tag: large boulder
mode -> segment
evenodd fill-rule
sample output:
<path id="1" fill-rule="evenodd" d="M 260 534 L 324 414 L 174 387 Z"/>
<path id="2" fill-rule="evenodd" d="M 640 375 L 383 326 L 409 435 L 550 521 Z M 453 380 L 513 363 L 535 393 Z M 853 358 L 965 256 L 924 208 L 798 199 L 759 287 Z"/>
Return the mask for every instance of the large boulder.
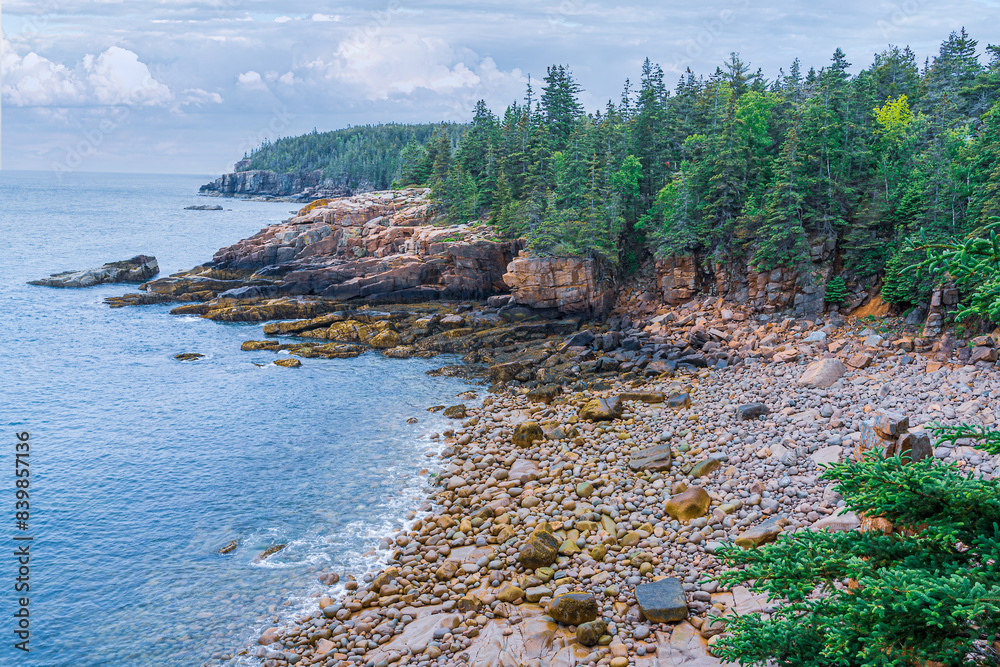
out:
<path id="1" fill-rule="evenodd" d="M 564 625 L 572 625 L 576 626 L 593 621 L 599 616 L 600 609 L 594 595 L 587 593 L 567 593 L 553 598 L 546 609 L 547 613 L 556 621 Z"/>
<path id="2" fill-rule="evenodd" d="M 800 385 L 821 388 L 825 388 L 829 387 L 843 377 L 847 370 L 845 364 L 838 359 L 832 358 L 825 358 L 814 362 L 808 366 L 803 374 L 798 381 Z"/>
<path id="3" fill-rule="evenodd" d="M 738 407 L 736 411 L 736 416 L 738 421 L 744 421 L 758 418 L 759 417 L 768 414 L 769 411 L 766 405 L 762 403 L 748 403 Z"/>
<path id="4" fill-rule="evenodd" d="M 580 419 L 588 419 L 592 421 L 608 421 L 620 418 L 623 412 L 623 406 L 618 396 L 593 399 L 583 406 L 579 412 Z"/>
<path id="5" fill-rule="evenodd" d="M 688 608 L 682 582 L 676 578 L 667 578 L 639 585 L 635 589 L 636 600 L 644 617 L 651 622 L 662 623 L 684 621 L 688 616 Z"/>
<path id="6" fill-rule="evenodd" d="M 534 442 L 544 440 L 545 437 L 542 429 L 538 423 L 534 421 L 525 421 L 515 426 L 512 436 L 512 442 L 515 446 L 522 447 L 530 447 Z"/>
<path id="7" fill-rule="evenodd" d="M 672 463 L 672 454 L 670 446 L 667 442 L 651 447 L 633 451 L 630 457 L 629 464 L 629 468 L 634 471 L 664 472 L 670 470 Z"/>
<path id="8" fill-rule="evenodd" d="M 665 510 L 671 518 L 682 521 L 694 519 L 705 515 L 710 505 L 711 499 L 708 493 L 701 486 L 695 486 L 671 498 L 665 505 Z"/>
<path id="9" fill-rule="evenodd" d="M 156 258 L 151 256 L 139 255 L 127 260 L 107 263 L 97 268 L 52 274 L 49 278 L 31 281 L 27 284 L 35 285 L 68 288 L 90 287 L 98 284 L 115 283 L 143 282 L 155 276 L 159 271 Z"/>
<path id="10" fill-rule="evenodd" d="M 518 554 L 518 560 L 525 568 L 534 569 L 551 565 L 556 559 L 561 542 L 554 534 L 550 524 L 546 522 L 536 528 L 521 547 Z"/>
<path id="11" fill-rule="evenodd" d="M 576 635 L 579 642 L 585 646 L 596 646 L 599 642 L 600 638 L 607 633 L 607 626 L 603 619 L 598 619 L 584 623 L 578 625 Z"/>
<path id="12" fill-rule="evenodd" d="M 735 543 L 743 549 L 748 549 L 758 547 L 776 540 L 784 527 L 790 523 L 788 519 L 782 516 L 777 516 L 771 518 L 759 525 L 743 532 L 735 539 Z"/>

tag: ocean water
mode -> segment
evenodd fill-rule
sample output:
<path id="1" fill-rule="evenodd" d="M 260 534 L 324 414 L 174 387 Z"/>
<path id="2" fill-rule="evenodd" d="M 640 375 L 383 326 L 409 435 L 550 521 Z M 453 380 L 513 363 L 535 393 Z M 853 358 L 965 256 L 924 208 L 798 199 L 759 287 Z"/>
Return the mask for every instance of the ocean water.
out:
<path id="1" fill-rule="evenodd" d="M 304 360 L 301 369 L 276 368 L 274 352 L 240 352 L 240 342 L 263 337 L 261 324 L 224 324 L 168 314 L 169 306 L 109 309 L 101 300 L 135 290 L 122 284 L 80 290 L 27 286 L 25 282 L 58 271 L 86 268 L 144 253 L 158 257 L 162 276 L 206 262 L 216 250 L 287 217 L 294 204 L 205 199 L 194 194 L 207 177 L 70 173 L 60 181 L 50 173 L 0 172 L 0 307 L 3 323 L 0 387 L 0 665 L 87 666 L 157 666 L 219 664 L 218 657 L 247 647 L 262 628 L 289 617 L 322 587 L 317 576 L 326 571 L 361 573 L 373 560 L 363 555 L 420 503 L 421 469 L 433 465 L 431 433 L 447 426 L 426 407 L 459 402 L 454 396 L 470 387 L 458 379 L 427 377 L 424 372 L 455 360 L 388 360 L 372 352 L 352 360 Z M 30 431 L 28 530 L 15 527 L 15 433 Z M 29 593 L 13 592 L 18 570 L 15 536 L 31 536 Z M 29 597 L 30 654 L 15 649 L 17 597 Z M 183 211 L 185 205 L 222 202 L 224 212 Z M 207 356 L 195 362 L 177 362 L 174 354 L 195 351 Z M 278 543 L 289 546 L 261 563 L 259 553 Z M 218 555 L 219 548 L 239 539 L 235 553 Z"/>

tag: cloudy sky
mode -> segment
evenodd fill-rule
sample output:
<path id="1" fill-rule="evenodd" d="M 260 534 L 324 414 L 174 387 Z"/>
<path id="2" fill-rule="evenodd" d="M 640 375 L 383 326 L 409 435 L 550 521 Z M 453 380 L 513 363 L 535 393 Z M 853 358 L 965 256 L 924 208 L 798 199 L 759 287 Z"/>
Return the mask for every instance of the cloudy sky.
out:
<path id="1" fill-rule="evenodd" d="M 652 3 L 573 0 L 376 1 L 274 0 L 7 0 L 2 7 L 2 160 L 5 169 L 120 171 L 212 174 L 228 170 L 234 160 L 265 138 L 374 122 L 467 120 L 477 99 L 486 99 L 496 112 L 523 94 L 528 75 L 540 79 L 549 63 L 567 63 L 585 89 L 582 101 L 592 110 L 619 96 L 626 76 L 638 81 L 642 61 L 647 56 L 664 66 L 671 84 L 687 66 L 697 73 L 710 73 L 733 50 L 771 77 L 798 56 L 806 67 L 825 65 L 836 46 L 844 49 L 856 72 L 889 43 L 911 46 L 921 58 L 933 55 L 948 33 L 965 25 L 982 46 L 1000 42 L 1000 0 L 810 0 L 708 0 Z"/>

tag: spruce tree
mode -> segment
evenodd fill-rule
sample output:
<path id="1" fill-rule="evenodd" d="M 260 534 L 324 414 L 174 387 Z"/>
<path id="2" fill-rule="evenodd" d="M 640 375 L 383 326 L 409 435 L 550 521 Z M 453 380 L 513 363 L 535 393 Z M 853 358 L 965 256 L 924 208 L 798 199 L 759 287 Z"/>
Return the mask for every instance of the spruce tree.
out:
<path id="1" fill-rule="evenodd" d="M 554 152 L 562 150 L 568 141 L 576 119 L 582 115 L 582 106 L 577 98 L 582 89 L 575 81 L 570 70 L 561 64 L 547 68 L 547 74 L 544 80 L 546 85 L 542 88 L 541 108 L 550 138 L 550 150 Z"/>
<path id="2" fill-rule="evenodd" d="M 975 147 L 975 156 L 972 160 L 969 178 L 973 185 L 970 201 L 970 216 L 975 224 L 983 225 L 996 216 L 1000 216 L 1000 101 L 983 117 L 983 126 Z"/>
<path id="3" fill-rule="evenodd" d="M 773 612 L 728 617 L 727 634 L 719 638 L 717 656 L 744 665 L 778 665 L 782 667 L 864 667 L 873 666 L 916 667 L 996 664 L 993 644 L 1000 629 L 1000 482 L 966 474 L 955 464 L 943 464 L 932 456 L 911 463 L 907 454 L 885 458 L 872 451 L 861 460 L 828 466 L 822 477 L 834 481 L 849 511 L 886 520 L 895 528 L 888 534 L 881 531 L 822 532 L 804 531 L 783 535 L 773 544 L 744 551 L 734 547 L 723 548 L 721 558 L 731 569 L 719 579 L 724 586 L 745 584 L 768 595 Z M 935 437 L 971 442 L 990 454 L 1000 454 L 1000 433 L 967 427 L 934 428 Z"/>
<path id="4" fill-rule="evenodd" d="M 760 269 L 767 270 L 780 266 L 795 266 L 808 258 L 808 246 L 804 225 L 807 214 L 804 192 L 808 189 L 808 181 L 799 147 L 798 137 L 794 125 L 788 132 L 778 160 L 772 185 L 766 195 L 756 239 L 756 247 L 752 259 L 753 264 Z"/>

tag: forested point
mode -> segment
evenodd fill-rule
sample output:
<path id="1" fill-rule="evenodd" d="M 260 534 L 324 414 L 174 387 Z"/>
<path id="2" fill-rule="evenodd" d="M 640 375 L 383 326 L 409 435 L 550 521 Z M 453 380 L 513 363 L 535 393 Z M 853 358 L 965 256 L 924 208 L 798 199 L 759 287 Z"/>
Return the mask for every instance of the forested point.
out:
<path id="1" fill-rule="evenodd" d="M 352 189 L 388 189 L 400 174 L 406 144 L 422 145 L 427 143 L 437 132 L 456 142 L 464 131 L 464 125 L 456 123 L 436 124 L 392 124 L 358 126 L 320 133 L 316 131 L 301 136 L 280 138 L 273 142 L 266 141 L 238 164 L 237 171 L 266 170 L 281 173 L 303 170 L 322 170 L 325 179 Z"/>
<path id="2" fill-rule="evenodd" d="M 497 115 L 481 101 L 468 125 L 390 125 L 352 129 L 281 140 L 254 152 L 250 167 L 277 170 L 316 168 L 353 179 L 370 178 L 373 184 L 427 185 L 451 221 L 487 220 L 499 237 L 525 237 L 533 254 L 603 258 L 626 275 L 651 256 L 692 255 L 758 270 L 786 267 L 807 268 L 811 247 L 835 248 L 832 276 L 850 283 L 882 280 L 882 299 L 904 306 L 924 300 L 936 275 L 905 269 L 926 260 L 924 246 L 979 233 L 1000 211 L 1000 45 L 982 47 L 963 30 L 948 35 L 936 56 L 919 63 L 910 47 L 889 46 L 856 75 L 840 48 L 824 66 L 805 69 L 797 59 L 770 80 L 735 53 L 709 77 L 687 71 L 670 91 L 661 67 L 646 59 L 637 86 L 626 80 L 620 99 L 587 114 L 579 101 L 580 86 L 566 65 L 549 67 L 537 93 L 530 79 L 525 96 Z"/>

